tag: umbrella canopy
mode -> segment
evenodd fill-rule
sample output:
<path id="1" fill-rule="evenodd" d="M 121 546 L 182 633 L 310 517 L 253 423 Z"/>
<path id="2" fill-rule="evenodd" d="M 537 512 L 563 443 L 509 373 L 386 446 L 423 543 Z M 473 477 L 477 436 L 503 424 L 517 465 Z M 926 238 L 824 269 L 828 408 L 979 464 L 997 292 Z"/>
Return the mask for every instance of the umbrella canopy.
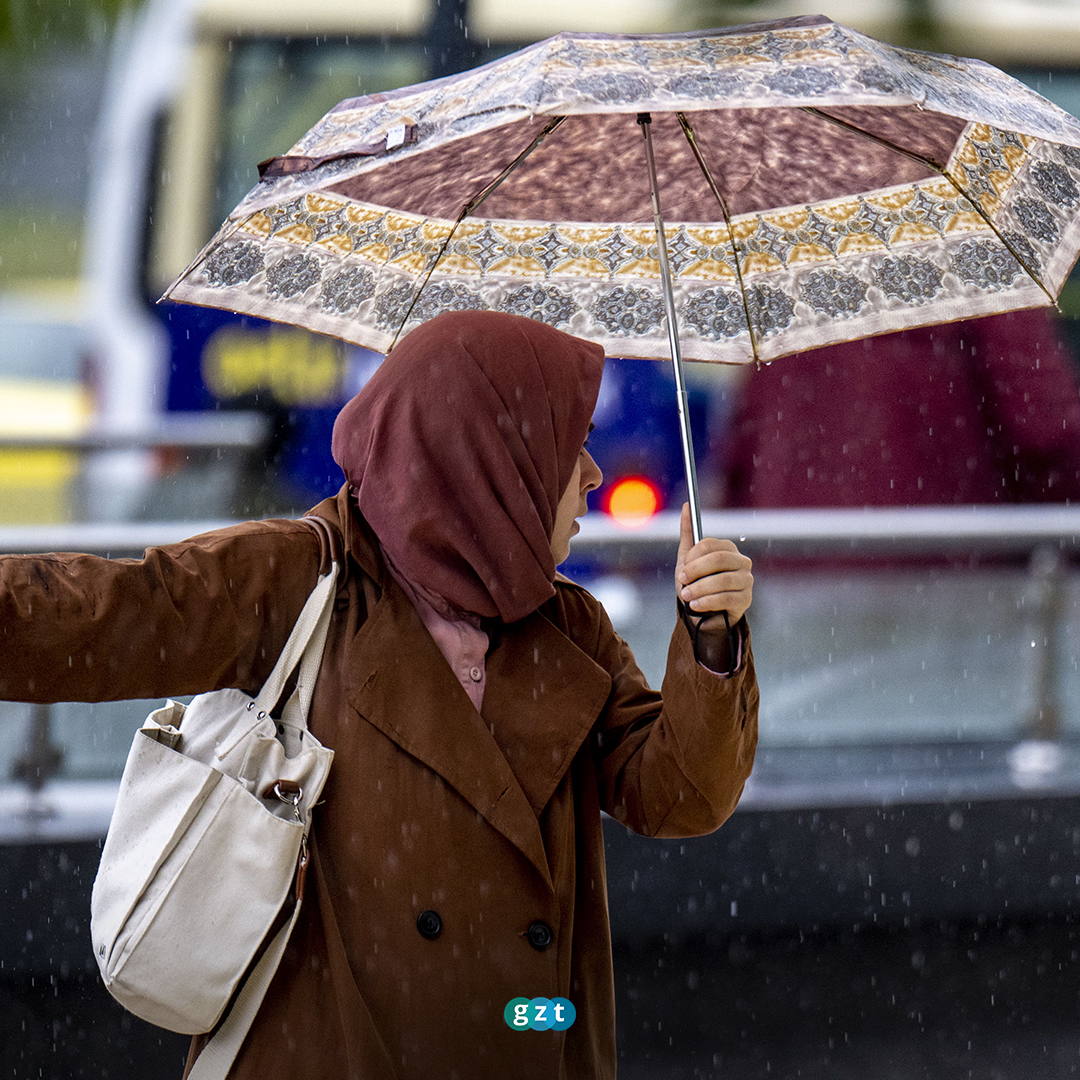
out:
<path id="1" fill-rule="evenodd" d="M 657 237 L 638 115 L 649 112 L 682 353 L 691 359 L 733 362 L 760 360 L 898 329 L 1053 303 L 1080 247 L 1080 122 L 987 63 L 887 46 L 818 15 L 701 33 L 635 36 L 562 34 L 465 74 L 338 104 L 285 155 L 266 163 L 263 177 L 166 296 L 291 323 L 385 352 L 400 334 L 442 310 L 475 308 L 517 312 L 601 343 L 612 356 L 670 356 Z"/>

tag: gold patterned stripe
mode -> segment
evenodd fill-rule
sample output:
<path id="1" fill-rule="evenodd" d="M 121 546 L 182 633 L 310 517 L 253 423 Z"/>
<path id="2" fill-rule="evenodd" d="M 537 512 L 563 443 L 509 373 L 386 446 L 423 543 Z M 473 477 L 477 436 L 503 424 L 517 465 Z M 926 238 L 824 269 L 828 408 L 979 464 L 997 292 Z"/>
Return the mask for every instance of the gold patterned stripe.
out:
<path id="1" fill-rule="evenodd" d="M 733 231 L 746 274 L 767 273 L 986 230 L 985 221 L 946 178 L 932 178 L 903 188 L 733 219 Z M 557 271 L 559 276 L 587 279 L 647 279 L 660 277 L 652 226 L 508 221 L 473 219 L 459 224 L 438 269 L 461 277 L 513 274 L 527 278 L 544 278 Z M 334 196 L 310 194 L 249 216 L 239 231 L 264 240 L 272 238 L 299 246 L 319 246 L 341 258 L 352 256 L 372 266 L 393 266 L 411 274 L 422 274 L 441 249 L 452 224 L 448 220 L 395 212 Z M 671 222 L 668 227 L 668 242 L 675 277 L 726 283 L 736 280 L 729 239 L 723 226 Z"/>

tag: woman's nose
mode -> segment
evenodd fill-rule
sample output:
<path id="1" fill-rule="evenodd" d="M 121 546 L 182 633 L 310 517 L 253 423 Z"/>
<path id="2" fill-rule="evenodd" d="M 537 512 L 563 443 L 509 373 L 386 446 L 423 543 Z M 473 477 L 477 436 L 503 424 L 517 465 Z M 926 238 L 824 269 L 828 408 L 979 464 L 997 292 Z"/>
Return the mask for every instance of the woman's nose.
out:
<path id="1" fill-rule="evenodd" d="M 582 464 L 581 479 L 581 491 L 586 492 L 594 490 L 600 486 L 603 480 L 603 473 L 589 452 L 584 450 L 585 459 Z"/>

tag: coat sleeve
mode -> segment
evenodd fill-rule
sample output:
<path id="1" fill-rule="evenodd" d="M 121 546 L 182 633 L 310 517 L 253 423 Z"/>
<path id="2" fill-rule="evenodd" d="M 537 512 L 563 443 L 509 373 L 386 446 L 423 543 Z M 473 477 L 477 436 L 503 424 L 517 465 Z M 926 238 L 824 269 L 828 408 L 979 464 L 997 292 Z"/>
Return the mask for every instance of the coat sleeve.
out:
<path id="1" fill-rule="evenodd" d="M 112 560 L 81 554 L 0 557 L 0 699 L 32 702 L 101 701 L 193 694 L 230 686 L 254 693 L 266 679 L 326 559 L 327 542 L 320 530 L 296 521 L 247 523 L 146 552 L 142 560 Z"/>
<path id="2" fill-rule="evenodd" d="M 759 697 L 749 633 L 745 636 L 741 668 L 727 678 L 715 675 L 696 662 L 688 634 L 680 619 L 673 630 L 661 693 L 650 689 L 628 646 L 615 632 L 601 608 L 595 659 L 612 677 L 611 693 L 595 733 L 602 809 L 635 832 L 657 837 L 699 836 L 717 829 L 733 812 L 751 770 L 756 746 Z"/>

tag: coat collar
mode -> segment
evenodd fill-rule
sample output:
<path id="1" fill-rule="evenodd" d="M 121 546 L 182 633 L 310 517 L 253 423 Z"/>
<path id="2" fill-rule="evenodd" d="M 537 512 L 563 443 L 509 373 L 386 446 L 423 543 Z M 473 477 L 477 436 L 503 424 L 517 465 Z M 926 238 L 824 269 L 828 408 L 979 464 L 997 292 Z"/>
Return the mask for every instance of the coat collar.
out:
<path id="1" fill-rule="evenodd" d="M 488 655 L 483 717 L 477 712 L 403 591 L 385 570 L 369 530 L 349 506 L 344 490 L 334 506 L 323 504 L 316 510 L 342 527 L 346 548 L 364 573 L 381 585 L 382 593 L 350 647 L 348 666 L 351 676 L 350 704 L 392 741 L 437 773 L 531 861 L 549 888 L 553 887 L 538 819 L 595 722 L 610 691 L 610 676 L 539 611 L 502 628 Z"/>
<path id="2" fill-rule="evenodd" d="M 448 782 L 475 810 L 525 854 L 538 870 L 550 889 L 552 885 L 538 820 L 492 734 L 458 682 L 403 591 L 388 575 L 383 593 L 354 642 L 354 655 L 349 658 L 349 667 L 356 681 L 348 700 L 368 722 Z"/>
<path id="3" fill-rule="evenodd" d="M 340 532 L 346 556 L 351 558 L 366 576 L 382 588 L 386 569 L 378 553 L 378 541 L 371 529 L 358 513 L 349 486 L 345 483 L 336 495 L 325 499 L 307 512 L 306 516 L 316 516 L 328 522 Z"/>

